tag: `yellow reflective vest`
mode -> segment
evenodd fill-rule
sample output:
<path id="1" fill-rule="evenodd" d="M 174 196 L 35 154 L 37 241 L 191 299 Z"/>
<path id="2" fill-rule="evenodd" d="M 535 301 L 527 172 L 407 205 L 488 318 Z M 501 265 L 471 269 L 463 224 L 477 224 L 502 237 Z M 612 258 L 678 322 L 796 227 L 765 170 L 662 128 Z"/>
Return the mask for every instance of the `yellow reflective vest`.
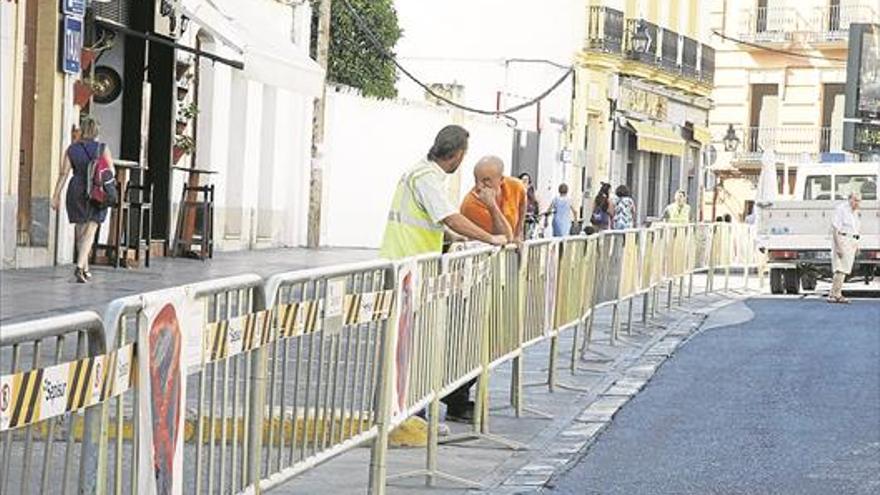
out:
<path id="1" fill-rule="evenodd" d="M 433 172 L 433 166 L 430 162 L 424 161 L 409 171 L 400 179 L 395 192 L 387 221 L 380 253 L 380 257 L 394 260 L 429 253 L 438 253 L 442 252 L 444 228 L 442 224 L 433 222 L 427 212 L 417 199 L 414 182 L 420 177 Z"/>

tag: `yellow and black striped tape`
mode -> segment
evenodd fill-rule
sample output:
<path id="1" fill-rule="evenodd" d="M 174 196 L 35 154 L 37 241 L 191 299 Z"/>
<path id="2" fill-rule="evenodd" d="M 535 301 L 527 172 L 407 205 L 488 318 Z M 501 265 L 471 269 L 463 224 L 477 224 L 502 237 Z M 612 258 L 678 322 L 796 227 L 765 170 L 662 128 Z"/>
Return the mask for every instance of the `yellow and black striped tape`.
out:
<path id="1" fill-rule="evenodd" d="M 74 361 L 0 377 L 0 431 L 20 428 L 103 402 L 130 389 L 135 380 L 135 345 L 132 343 L 105 355 L 89 357 Z"/>

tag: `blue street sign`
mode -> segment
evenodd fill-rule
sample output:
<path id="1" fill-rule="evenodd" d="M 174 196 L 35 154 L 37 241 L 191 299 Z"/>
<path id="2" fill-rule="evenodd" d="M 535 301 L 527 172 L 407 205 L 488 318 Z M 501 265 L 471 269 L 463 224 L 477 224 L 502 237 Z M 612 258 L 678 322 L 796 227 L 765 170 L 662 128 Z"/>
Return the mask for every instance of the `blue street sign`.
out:
<path id="1" fill-rule="evenodd" d="M 83 22 L 81 18 L 65 16 L 64 21 L 63 56 L 62 68 L 65 73 L 76 75 L 80 73 L 81 67 L 80 62 L 83 43 Z"/>
<path id="2" fill-rule="evenodd" d="M 80 17 L 84 16 L 85 10 L 85 0 L 62 0 L 62 10 L 63 14 L 72 16 L 76 16 Z"/>

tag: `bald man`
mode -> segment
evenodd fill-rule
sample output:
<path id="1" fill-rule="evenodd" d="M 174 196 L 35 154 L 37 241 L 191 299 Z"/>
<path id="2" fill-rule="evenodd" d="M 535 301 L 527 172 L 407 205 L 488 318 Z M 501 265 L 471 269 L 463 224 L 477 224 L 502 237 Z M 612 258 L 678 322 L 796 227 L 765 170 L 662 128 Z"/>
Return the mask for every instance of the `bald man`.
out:
<path id="1" fill-rule="evenodd" d="M 505 236 L 511 241 L 523 240 L 523 229 L 527 206 L 526 189 L 521 180 L 503 175 L 504 163 L 498 156 L 486 156 L 479 160 L 474 169 L 475 185 L 463 200 L 460 209 L 461 214 L 478 226 L 492 234 Z"/>

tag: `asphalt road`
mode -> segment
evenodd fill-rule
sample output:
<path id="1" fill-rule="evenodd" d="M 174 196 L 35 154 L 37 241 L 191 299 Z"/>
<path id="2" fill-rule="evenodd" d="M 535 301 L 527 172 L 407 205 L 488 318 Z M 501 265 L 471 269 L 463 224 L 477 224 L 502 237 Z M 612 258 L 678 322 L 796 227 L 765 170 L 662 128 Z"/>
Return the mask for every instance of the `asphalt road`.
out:
<path id="1" fill-rule="evenodd" d="M 850 305 L 831 305 L 816 299 L 754 299 L 747 303 L 756 317 L 749 322 L 704 331 L 686 344 L 663 366 L 646 388 L 624 407 L 608 428 L 570 471 L 558 478 L 547 492 L 555 494 L 880 494 L 880 301 L 862 299 Z"/>

